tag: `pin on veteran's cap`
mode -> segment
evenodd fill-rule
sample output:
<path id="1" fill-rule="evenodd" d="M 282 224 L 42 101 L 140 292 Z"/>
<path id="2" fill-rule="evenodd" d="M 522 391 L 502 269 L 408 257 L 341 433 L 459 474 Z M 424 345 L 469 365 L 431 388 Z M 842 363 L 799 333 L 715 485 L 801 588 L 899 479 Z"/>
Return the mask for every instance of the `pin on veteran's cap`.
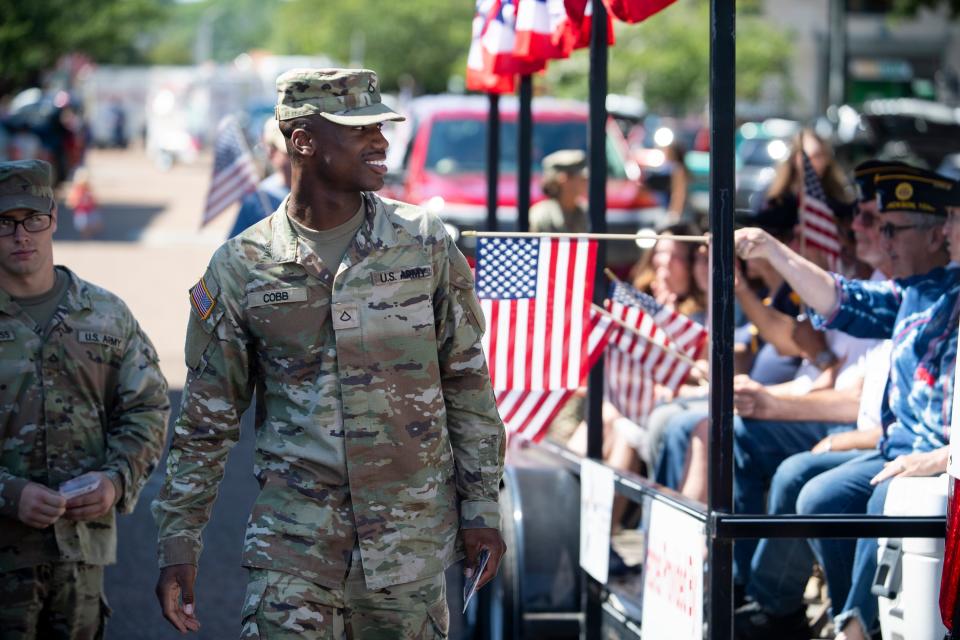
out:
<path id="1" fill-rule="evenodd" d="M 277 104 L 275 108 L 276 119 L 280 121 L 306 116 L 317 115 L 337 124 L 349 126 L 364 126 L 392 120 L 399 121 L 406 119 L 382 103 L 376 72 L 364 69 L 310 69 L 302 68 L 287 71 L 277 79 Z"/>
<path id="2" fill-rule="evenodd" d="M 956 182 L 939 174 L 924 170 L 917 170 L 913 173 L 897 171 L 878 174 L 875 179 L 879 211 L 883 213 L 900 211 L 945 216 L 954 199 L 952 193 Z"/>
<path id="3" fill-rule="evenodd" d="M 878 175 L 886 173 L 915 173 L 921 170 L 899 161 L 868 160 L 857 165 L 854 169 L 854 180 L 857 192 L 857 200 L 861 202 L 873 201 L 876 197 L 876 179 Z"/>
<path id="4" fill-rule="evenodd" d="M 40 160 L 24 160 L 21 161 L 0 162 L 0 213 L 16 209 L 28 209 L 45 213 L 51 212 L 54 202 L 54 196 L 52 186 L 52 168 L 47 162 Z"/>

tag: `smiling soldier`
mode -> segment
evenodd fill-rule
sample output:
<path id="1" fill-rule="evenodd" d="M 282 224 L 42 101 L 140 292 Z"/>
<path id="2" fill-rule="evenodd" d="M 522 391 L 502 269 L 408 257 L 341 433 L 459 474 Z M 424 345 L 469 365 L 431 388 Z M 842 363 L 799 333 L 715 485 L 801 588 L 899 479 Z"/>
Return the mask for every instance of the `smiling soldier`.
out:
<path id="1" fill-rule="evenodd" d="M 240 416 L 256 393 L 256 475 L 261 489 L 247 527 L 243 561 L 250 574 L 242 615 L 243 638 L 445 638 L 448 626 L 443 570 L 466 553 L 468 572 L 484 547 L 492 553 L 481 583 L 493 577 L 505 548 L 499 533 L 498 494 L 505 440 L 480 343 L 484 328 L 470 268 L 439 219 L 415 207 L 382 199 L 371 193 L 383 187 L 387 143 L 380 129 L 384 121 L 404 119 L 381 102 L 376 74 L 368 70 L 299 69 L 279 77 L 276 115 L 292 161 L 292 191 L 274 214 L 223 245 L 191 293 L 192 312 L 185 345 L 189 374 L 162 492 L 153 506 L 159 529 L 160 578 L 156 589 L 166 618 L 181 631 L 198 630 L 193 590 L 202 529 L 210 514 L 228 449 L 237 442 Z"/>

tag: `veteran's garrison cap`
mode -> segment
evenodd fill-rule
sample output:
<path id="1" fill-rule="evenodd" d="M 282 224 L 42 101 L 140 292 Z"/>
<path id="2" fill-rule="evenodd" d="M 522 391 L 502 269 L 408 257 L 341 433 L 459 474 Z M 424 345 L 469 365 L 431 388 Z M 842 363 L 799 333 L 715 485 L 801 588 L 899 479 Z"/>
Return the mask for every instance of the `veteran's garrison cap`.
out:
<path id="1" fill-rule="evenodd" d="M 957 200 L 955 194 L 956 182 L 932 171 L 915 169 L 913 172 L 899 171 L 877 174 L 875 181 L 878 203 L 878 209 L 881 213 L 899 211 L 942 216 L 946 215 L 948 206 Z"/>
<path id="2" fill-rule="evenodd" d="M 276 119 L 280 121 L 306 116 L 317 115 L 337 124 L 349 126 L 364 126 L 393 120 L 400 121 L 406 119 L 382 103 L 376 72 L 364 69 L 342 69 L 338 68 L 316 69 L 301 68 L 287 71 L 277 79 L 277 103 L 275 109 Z"/>

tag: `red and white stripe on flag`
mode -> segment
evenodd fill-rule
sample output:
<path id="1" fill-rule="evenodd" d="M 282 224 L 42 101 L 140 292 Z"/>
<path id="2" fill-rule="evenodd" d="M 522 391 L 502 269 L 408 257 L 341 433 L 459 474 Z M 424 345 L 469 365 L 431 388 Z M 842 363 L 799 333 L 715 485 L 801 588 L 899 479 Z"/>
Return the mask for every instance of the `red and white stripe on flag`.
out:
<path id="1" fill-rule="evenodd" d="M 586 356 L 585 339 L 589 305 L 592 298 L 597 242 L 588 240 L 548 238 L 480 238 L 477 249 L 477 293 L 489 328 L 482 339 L 494 390 L 553 390 L 577 388 L 581 383 L 581 367 Z"/>
<path id="2" fill-rule="evenodd" d="M 218 125 L 214 147 L 214 166 L 201 223 L 205 224 L 246 194 L 255 191 L 259 179 L 258 172 L 239 125 L 232 116 L 225 116 Z"/>
<path id="3" fill-rule="evenodd" d="M 656 382 L 676 391 L 686 378 L 689 373 L 691 366 L 677 355 L 677 351 L 688 352 L 670 338 L 666 330 L 655 321 L 654 317 L 637 307 L 624 305 L 614 301 L 609 304 L 609 312 L 636 331 L 629 331 L 620 327 L 614 329 L 609 341 L 608 352 L 617 352 L 610 357 L 612 362 L 616 357 L 632 361 L 629 365 L 631 371 L 644 371 L 644 377 L 650 376 Z"/>
<path id="4" fill-rule="evenodd" d="M 514 86 L 514 76 L 520 74 L 530 74 L 543 69 L 546 64 L 544 60 L 526 60 L 518 58 L 514 52 L 516 40 L 516 0 L 478 0 L 474 21 L 474 39 L 468 56 L 467 71 L 467 88 L 473 90 L 481 90 L 493 93 L 503 93 L 502 88 Z"/>
<path id="5" fill-rule="evenodd" d="M 561 33 L 569 21 L 563 0 L 518 0 L 516 24 L 516 35 L 514 53 L 518 58 L 526 60 L 543 60 L 567 58 L 573 47 L 566 48 L 562 39 L 553 37 L 555 33 Z"/>
<path id="6" fill-rule="evenodd" d="M 496 392 L 496 400 L 499 412 L 509 435 L 537 441 L 541 440 L 546 434 L 549 426 L 557 414 L 576 392 L 576 389 L 564 389 L 555 391 L 505 390 Z M 589 329 L 587 340 L 588 350 L 581 372 L 581 387 L 585 384 L 588 373 L 604 351 L 613 326 L 610 319 L 591 310 Z"/>
<path id="7" fill-rule="evenodd" d="M 492 18 L 491 11 L 495 9 L 496 0 L 477 0 L 475 13 L 472 26 L 472 35 L 471 44 L 468 54 L 466 74 L 466 89 L 474 91 L 480 91 L 488 93 L 506 94 L 515 92 L 515 74 L 498 75 L 486 67 L 488 57 L 484 55 L 484 35 L 487 30 L 488 23 Z"/>
<path id="8" fill-rule="evenodd" d="M 840 251 L 839 233 L 835 213 L 827 203 L 827 198 L 821 182 L 806 154 L 802 153 L 804 169 L 804 184 L 800 202 L 800 221 L 804 240 L 810 246 L 823 252 L 828 259 L 830 268 L 836 268 L 839 261 Z"/>
<path id="9" fill-rule="evenodd" d="M 638 425 L 643 425 L 655 404 L 655 392 L 656 382 L 646 368 L 646 363 L 616 348 L 608 348 L 605 363 L 606 398 L 622 415 Z"/>
<path id="10" fill-rule="evenodd" d="M 564 47 L 570 50 L 584 48 L 590 45 L 593 11 L 593 0 L 563 0 L 568 17 L 568 21 L 564 25 L 564 31 L 554 36 L 564 41 Z M 615 41 L 612 19 L 608 13 L 607 19 L 608 25 L 608 45 L 613 45 Z"/>

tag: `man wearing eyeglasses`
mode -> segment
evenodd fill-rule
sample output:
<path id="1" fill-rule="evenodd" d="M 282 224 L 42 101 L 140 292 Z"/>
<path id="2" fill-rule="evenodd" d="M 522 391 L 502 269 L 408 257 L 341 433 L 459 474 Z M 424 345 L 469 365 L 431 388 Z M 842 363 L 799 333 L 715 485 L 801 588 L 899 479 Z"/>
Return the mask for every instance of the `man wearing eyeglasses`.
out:
<path id="1" fill-rule="evenodd" d="M 49 165 L 42 161 L 0 162 L 0 443 L 0 639 L 64 638 L 90 639 L 101 637 L 108 610 L 102 595 L 103 566 L 116 561 L 115 512 L 130 513 L 162 450 L 168 413 L 167 386 L 159 368 L 156 351 L 122 301 L 108 292 L 82 280 L 66 268 L 54 265 L 52 237 L 58 223 Z"/>
<path id="2" fill-rule="evenodd" d="M 951 263 L 914 277 L 880 282 L 854 281 L 823 271 L 758 230 L 748 228 L 735 233 L 736 248 L 741 257 L 766 257 L 810 307 L 816 324 L 863 337 L 891 338 L 893 344 L 890 371 L 881 418 L 883 434 L 876 451 L 868 452 L 814 478 L 804 486 L 797 500 L 797 513 L 882 513 L 889 480 L 895 477 L 935 475 L 946 471 L 948 419 L 957 351 L 957 327 L 960 320 L 960 246 L 948 241 Z M 890 255 L 895 271 L 927 261 L 941 250 L 948 209 L 960 206 L 956 183 L 937 174 L 920 170 L 895 168 L 874 177 L 883 249 Z M 876 539 L 844 540 L 813 539 L 811 545 L 826 573 L 839 639 L 852 640 L 868 637 L 877 625 L 877 601 L 870 589 L 876 566 Z"/>

